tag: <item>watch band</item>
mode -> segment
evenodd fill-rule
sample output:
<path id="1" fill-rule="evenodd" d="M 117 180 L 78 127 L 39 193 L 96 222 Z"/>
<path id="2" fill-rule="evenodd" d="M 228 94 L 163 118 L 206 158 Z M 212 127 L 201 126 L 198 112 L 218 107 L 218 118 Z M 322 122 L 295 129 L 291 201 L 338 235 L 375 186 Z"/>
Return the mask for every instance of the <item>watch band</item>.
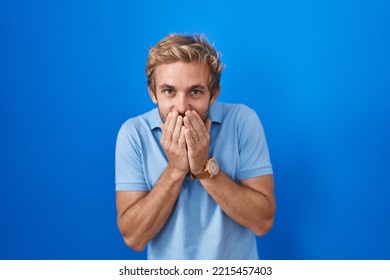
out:
<path id="1" fill-rule="evenodd" d="M 193 179 L 197 178 L 198 179 L 202 179 L 211 178 L 216 175 L 217 175 L 219 171 L 219 167 L 217 162 L 215 158 L 209 158 L 206 163 L 204 169 L 204 171 L 196 176 L 191 173 L 190 172 L 192 180 Z M 214 166 L 211 168 L 209 167 Z"/>
<path id="2" fill-rule="evenodd" d="M 195 178 L 200 179 L 202 179 L 211 178 L 212 176 L 206 169 L 203 173 L 199 174 L 196 176 L 195 177 Z"/>
<path id="3" fill-rule="evenodd" d="M 206 171 L 202 172 L 200 175 L 199 173 L 196 177 L 194 174 L 190 173 L 191 178 L 192 180 L 199 179 L 203 179 L 213 177 Z"/>

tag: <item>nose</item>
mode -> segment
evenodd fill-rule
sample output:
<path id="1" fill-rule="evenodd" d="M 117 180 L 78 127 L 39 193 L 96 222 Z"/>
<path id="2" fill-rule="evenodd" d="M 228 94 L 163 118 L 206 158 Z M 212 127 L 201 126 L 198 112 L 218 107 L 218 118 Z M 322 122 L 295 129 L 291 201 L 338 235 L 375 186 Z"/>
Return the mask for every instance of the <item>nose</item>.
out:
<path id="1" fill-rule="evenodd" d="M 178 97 L 176 107 L 177 105 L 177 109 L 179 113 L 179 114 L 184 115 L 184 114 L 188 109 L 189 111 L 189 103 L 185 94 L 179 94 Z"/>

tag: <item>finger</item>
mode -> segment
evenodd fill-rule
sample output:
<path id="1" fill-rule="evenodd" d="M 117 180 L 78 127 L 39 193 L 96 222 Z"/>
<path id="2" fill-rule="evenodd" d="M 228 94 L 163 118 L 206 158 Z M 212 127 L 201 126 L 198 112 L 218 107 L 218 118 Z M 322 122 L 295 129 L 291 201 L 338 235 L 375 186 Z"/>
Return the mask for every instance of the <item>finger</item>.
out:
<path id="1" fill-rule="evenodd" d="M 199 142 L 201 137 L 203 133 L 202 128 L 204 125 L 199 116 L 195 111 L 188 111 L 186 112 L 186 116 L 187 116 L 189 121 L 188 128 L 190 128 L 192 134 L 195 142 Z"/>
<path id="2" fill-rule="evenodd" d="M 167 133 L 166 134 L 167 127 L 170 122 L 171 117 L 171 113 L 168 113 L 167 117 L 166 118 L 165 122 L 161 123 L 160 126 L 160 127 L 162 131 L 162 136 L 160 141 L 163 146 L 165 145 Z"/>
<path id="3" fill-rule="evenodd" d="M 194 125 L 196 131 L 198 132 L 199 136 L 205 135 L 207 133 L 207 129 L 205 125 L 205 123 L 201 118 L 198 113 L 194 110 L 193 109 L 192 113 L 194 116 L 194 121 L 196 122 L 195 127 Z"/>
<path id="4" fill-rule="evenodd" d="M 169 112 L 171 113 L 168 113 L 166 120 L 164 124 L 163 135 L 161 142 L 164 148 L 168 150 L 171 145 L 172 141 L 172 137 L 176 120 L 177 115 L 175 116 L 174 112 Z"/>
<path id="5" fill-rule="evenodd" d="M 181 126 L 180 135 L 180 136 L 178 140 L 178 149 L 185 149 L 186 147 L 186 139 L 185 132 L 186 130 L 185 126 Z"/>
<path id="6" fill-rule="evenodd" d="M 172 141 L 171 145 L 173 150 L 176 150 L 178 145 L 178 140 L 180 137 L 181 132 L 183 124 L 183 118 L 182 116 L 178 116 L 175 126 L 172 136 Z"/>
<path id="7" fill-rule="evenodd" d="M 208 119 L 205 121 L 205 125 L 207 133 L 210 134 L 211 125 L 211 121 L 212 120 Z"/>
<path id="8" fill-rule="evenodd" d="M 209 135 L 206 127 L 205 124 L 196 111 L 187 111 L 185 116 L 188 116 L 189 121 L 191 125 L 188 125 L 193 135 L 194 141 L 197 143 L 201 143 L 203 144 L 208 141 L 207 139 Z"/>
<path id="9" fill-rule="evenodd" d="M 178 113 L 174 111 L 174 112 L 169 113 L 171 114 L 169 120 L 169 121 L 166 125 L 166 139 L 167 147 L 170 147 L 171 144 L 173 139 L 173 134 L 175 127 L 177 119 Z"/>
<path id="10" fill-rule="evenodd" d="M 171 120 L 171 116 L 172 114 L 170 111 L 166 117 L 165 122 L 164 121 L 161 125 L 161 127 L 164 133 L 166 133 L 167 128 Z"/>
<path id="11" fill-rule="evenodd" d="M 176 123 L 178 115 L 179 114 L 175 111 L 173 112 L 171 112 L 167 115 L 171 114 L 170 115 L 169 123 L 166 124 L 166 131 L 168 135 L 173 133 Z"/>
<path id="12" fill-rule="evenodd" d="M 195 142 L 192 136 L 192 134 L 190 130 L 191 129 L 186 128 L 185 131 L 185 138 L 188 150 L 190 151 L 195 149 Z"/>
<path id="13" fill-rule="evenodd" d="M 191 137 L 192 137 L 194 141 L 199 141 L 199 137 L 191 122 L 189 117 L 187 116 L 185 116 L 184 119 L 184 123 L 186 127 L 189 131 L 191 133 Z"/>

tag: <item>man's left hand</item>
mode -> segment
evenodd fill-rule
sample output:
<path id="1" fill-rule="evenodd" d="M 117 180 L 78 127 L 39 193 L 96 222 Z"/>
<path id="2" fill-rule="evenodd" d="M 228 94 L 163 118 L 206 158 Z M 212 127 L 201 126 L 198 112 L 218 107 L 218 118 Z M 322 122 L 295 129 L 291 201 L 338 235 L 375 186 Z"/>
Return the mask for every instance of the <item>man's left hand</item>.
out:
<path id="1" fill-rule="evenodd" d="M 194 176 L 196 176 L 204 172 L 204 168 L 207 161 L 209 157 L 209 150 L 210 138 L 209 134 L 211 125 L 211 122 L 208 118 L 204 123 L 203 121 L 196 111 L 192 111 L 188 110 L 185 114 L 184 120 L 184 124 L 186 128 L 185 135 L 188 152 L 188 159 L 189 163 L 190 171 Z"/>

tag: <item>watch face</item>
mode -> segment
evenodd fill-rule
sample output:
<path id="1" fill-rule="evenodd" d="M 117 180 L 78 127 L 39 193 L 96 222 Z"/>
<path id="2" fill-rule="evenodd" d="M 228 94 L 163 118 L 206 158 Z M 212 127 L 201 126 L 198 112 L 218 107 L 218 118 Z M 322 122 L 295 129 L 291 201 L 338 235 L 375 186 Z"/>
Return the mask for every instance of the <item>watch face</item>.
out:
<path id="1" fill-rule="evenodd" d="M 218 174 L 219 170 L 218 162 L 213 158 L 211 160 L 210 158 L 209 165 L 209 173 L 214 176 Z"/>

